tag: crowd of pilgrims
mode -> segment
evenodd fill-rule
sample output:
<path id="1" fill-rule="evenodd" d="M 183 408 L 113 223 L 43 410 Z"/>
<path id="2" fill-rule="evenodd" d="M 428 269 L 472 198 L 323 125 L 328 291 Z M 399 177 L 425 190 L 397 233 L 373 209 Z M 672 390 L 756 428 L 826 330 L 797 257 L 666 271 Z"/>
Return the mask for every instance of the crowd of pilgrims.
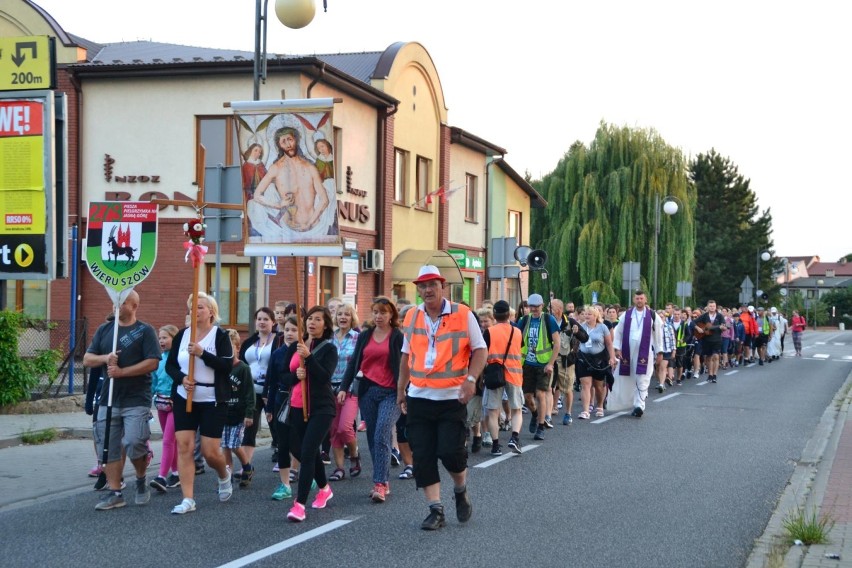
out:
<path id="1" fill-rule="evenodd" d="M 268 424 L 272 439 L 272 466 L 279 478 L 269 497 L 278 501 L 298 497 L 288 516 L 293 521 L 305 520 L 304 504 L 310 491 L 316 492 L 312 507 L 322 509 L 333 494 L 329 483 L 360 476 L 363 470 L 357 432 L 365 430 L 372 467 L 371 501 L 384 503 L 390 492 L 391 467 L 399 480 L 413 479 L 412 453 L 405 437 L 405 415 L 400 413 L 395 398 L 370 394 L 396 388 L 403 337 L 400 327 L 406 311 L 413 307 L 408 301 L 380 297 L 373 300 L 368 321 L 360 322 L 354 307 L 337 298 L 306 311 L 289 302 L 276 302 L 274 309 L 262 307 L 255 313 L 253 334 L 243 341 L 235 330 L 226 330 L 234 353 L 226 424 L 215 449 L 201 447 L 196 432 L 195 475 L 203 474 L 213 452 L 225 459 L 234 486 L 250 487 L 257 465 L 254 455 L 261 418 Z M 711 300 L 705 308 L 678 307 L 670 303 L 656 312 L 663 324 L 663 351 L 654 355 L 654 386 L 661 392 L 707 373 L 707 362 L 702 352 L 704 331 L 699 323 L 708 308 L 723 321 L 718 366 L 722 370 L 752 363 L 767 364 L 781 357 L 788 331 L 794 338 L 795 356 L 801 356 L 801 335 L 807 324 L 795 310 L 790 321 L 775 308 L 717 307 Z M 178 452 L 172 410 L 173 383 L 167 367 L 178 328 L 168 324 L 158 329 L 162 360 L 153 377 L 153 399 L 163 433 L 163 451 L 158 474 L 148 485 L 159 493 L 179 488 L 188 476 L 178 474 Z M 624 309 L 618 305 L 591 304 L 582 308 L 551 298 L 547 308 L 562 332 L 560 355 L 576 357 L 595 356 L 584 344 L 600 325 L 604 334 L 612 334 Z M 604 416 L 613 383 L 614 364 L 601 366 L 601 376 L 577 376 L 569 390 L 580 393 L 578 420 Z M 473 454 L 488 446 L 496 456 L 502 453 L 481 410 L 482 396 L 475 396 L 468 405 L 468 448 Z M 572 424 L 573 392 L 562 392 L 555 372 L 547 402 L 547 429 L 561 412 L 563 425 Z M 486 302 L 474 311 L 483 331 L 496 324 L 492 302 Z M 505 395 L 498 425 L 500 431 L 511 430 L 511 414 Z M 531 312 L 526 300 L 510 310 L 510 322 L 515 324 Z M 196 509 L 190 493 L 189 505 L 186 499 L 171 512 L 182 514 Z M 99 478 L 95 489 L 105 489 L 105 479 L 99 463 L 89 474 Z M 218 308 L 213 298 L 200 294 L 207 307 L 218 320 Z M 612 349 L 612 336 L 597 349 Z M 331 391 L 318 387 L 323 379 L 330 383 Z M 484 394 L 481 380 L 477 385 L 477 395 Z M 536 432 L 532 417 L 530 432 Z M 715 373 L 707 378 L 715 383 Z"/>

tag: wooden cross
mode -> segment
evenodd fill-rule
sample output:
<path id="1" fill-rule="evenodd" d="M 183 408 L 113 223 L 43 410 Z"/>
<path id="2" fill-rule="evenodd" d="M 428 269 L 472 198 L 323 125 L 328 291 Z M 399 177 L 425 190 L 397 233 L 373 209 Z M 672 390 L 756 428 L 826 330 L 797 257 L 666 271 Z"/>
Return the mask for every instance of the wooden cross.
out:
<path id="1" fill-rule="evenodd" d="M 206 148 L 200 143 L 196 163 L 196 178 L 198 187 L 196 201 L 182 200 L 152 199 L 151 202 L 160 205 L 172 205 L 176 207 L 190 207 L 194 209 L 199 218 L 203 219 L 203 210 L 207 207 L 244 211 L 244 204 L 233 204 L 209 202 L 204 201 Z M 200 275 L 200 264 L 193 269 L 193 304 L 197 304 Z M 190 343 L 195 343 L 196 337 L 196 319 L 194 315 L 195 305 L 191 308 L 190 327 Z M 190 383 L 194 383 L 194 370 L 196 357 L 192 356 L 189 360 L 188 379 Z M 194 389 L 187 392 L 187 401 L 186 408 L 187 412 L 192 412 L 192 400 Z"/>

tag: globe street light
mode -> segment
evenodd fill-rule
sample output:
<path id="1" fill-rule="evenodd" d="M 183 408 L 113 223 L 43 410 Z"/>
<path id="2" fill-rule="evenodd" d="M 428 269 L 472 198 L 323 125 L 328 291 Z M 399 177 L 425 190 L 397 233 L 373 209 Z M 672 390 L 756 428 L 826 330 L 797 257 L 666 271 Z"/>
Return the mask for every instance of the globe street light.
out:
<path id="1" fill-rule="evenodd" d="M 765 262 L 769 261 L 771 257 L 770 253 L 765 251 L 761 252 L 759 248 L 757 251 L 757 266 L 756 273 L 755 286 L 754 303 L 757 304 L 760 293 L 761 293 L 759 284 L 760 272 L 760 263 L 762 259 Z"/>
<path id="2" fill-rule="evenodd" d="M 653 306 L 659 306 L 658 293 L 658 267 L 660 223 L 660 209 L 660 196 L 656 194 L 655 201 L 655 233 L 653 285 Z M 661 208 L 667 215 L 671 216 L 677 213 L 679 209 L 679 198 L 670 195 L 665 197 L 666 201 Z"/>

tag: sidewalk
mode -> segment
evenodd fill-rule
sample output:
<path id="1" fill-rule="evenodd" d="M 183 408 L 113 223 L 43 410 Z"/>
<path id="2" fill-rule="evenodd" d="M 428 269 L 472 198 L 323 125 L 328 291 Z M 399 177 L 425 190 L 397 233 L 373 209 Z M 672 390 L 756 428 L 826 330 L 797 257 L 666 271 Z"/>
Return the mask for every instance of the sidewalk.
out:
<path id="1" fill-rule="evenodd" d="M 747 568 L 783 567 L 788 568 L 852 568 L 852 391 L 852 371 L 825 411 L 813 436 L 804 449 L 790 480 L 776 507 L 762 536 L 757 540 L 747 563 Z M 803 511 L 809 519 L 815 512 L 818 518 L 826 516 L 835 522 L 829 534 L 829 544 L 791 547 L 782 523 L 791 513 Z"/>
<path id="2" fill-rule="evenodd" d="M 87 473 L 96 463 L 92 435 L 92 417 L 82 411 L 47 414 L 14 414 L 0 415 L 0 511 L 23 507 L 45 500 L 90 491 L 95 502 L 96 498 L 92 489 L 95 479 L 87 477 Z M 162 447 L 162 432 L 154 410 L 154 418 L 151 422 L 151 445 L 155 455 L 148 469 L 149 480 L 157 475 Z M 40 445 L 23 445 L 20 438 L 23 433 L 39 431 L 54 427 L 61 437 L 55 441 Z M 258 448 L 267 445 L 271 442 L 268 428 L 264 425 L 258 435 Z M 125 477 L 129 479 L 135 474 L 129 461 L 125 470 Z"/>

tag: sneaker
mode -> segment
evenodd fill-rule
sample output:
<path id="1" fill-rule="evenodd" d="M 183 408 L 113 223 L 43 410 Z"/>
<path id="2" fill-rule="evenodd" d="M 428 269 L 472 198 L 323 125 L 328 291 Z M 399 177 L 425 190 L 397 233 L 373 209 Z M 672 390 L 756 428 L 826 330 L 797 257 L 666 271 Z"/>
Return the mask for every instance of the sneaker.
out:
<path id="1" fill-rule="evenodd" d="M 317 509 L 321 509 L 325 508 L 329 500 L 333 497 L 333 493 L 330 485 L 327 484 L 325 488 L 319 490 L 311 506 L 312 508 Z"/>
<path id="2" fill-rule="evenodd" d="M 663 393 L 666 390 L 664 385 L 662 383 L 658 385 L 657 389 L 659 393 Z"/>
<path id="3" fill-rule="evenodd" d="M 509 449 L 513 451 L 514 453 L 518 454 L 522 453 L 521 444 L 518 438 L 514 436 L 512 436 L 509 441 L 508 444 Z"/>
<path id="4" fill-rule="evenodd" d="M 470 448 L 471 453 L 477 453 L 481 450 L 482 444 L 482 436 L 474 436 L 471 445 L 471 450 Z"/>
<path id="5" fill-rule="evenodd" d="M 102 470 L 101 466 L 99 464 L 94 467 L 88 472 L 88 476 L 92 478 L 97 478 L 101 474 Z"/>
<path id="6" fill-rule="evenodd" d="M 640 418 L 642 417 L 644 413 L 643 409 L 639 407 L 635 407 L 632 412 L 632 416 L 635 417 Z"/>
<path id="7" fill-rule="evenodd" d="M 456 512 L 458 521 L 463 523 L 468 521 L 472 514 L 472 504 L 466 489 L 460 493 L 454 493 L 454 499 L 456 503 Z"/>
<path id="8" fill-rule="evenodd" d="M 522 407 L 522 414 L 528 414 L 529 412 L 528 406 L 524 405 Z"/>
<path id="9" fill-rule="evenodd" d="M 278 488 L 272 493 L 271 499 L 279 501 L 292 497 L 292 490 L 290 486 L 283 483 L 279 483 Z"/>
<path id="10" fill-rule="evenodd" d="M 177 514 L 182 515 L 196 510 L 196 504 L 194 500 L 189 498 L 184 498 L 181 503 L 174 507 L 171 511 L 172 514 Z"/>
<path id="11" fill-rule="evenodd" d="M 162 493 L 166 492 L 167 488 L 167 483 L 166 479 L 161 476 L 157 476 L 151 480 L 150 484 L 149 484 L 151 488 L 153 488 L 159 492 Z"/>
<path id="12" fill-rule="evenodd" d="M 278 472 L 280 471 L 280 468 L 278 464 L 276 463 L 273 467 L 272 471 L 277 473 Z"/>
<path id="13" fill-rule="evenodd" d="M 391 453 L 391 467 L 398 467 L 401 463 L 401 454 L 397 448 L 392 448 Z"/>
<path id="14" fill-rule="evenodd" d="M 529 432 L 534 434 L 536 432 L 537 426 L 537 413 L 533 412 L 532 414 L 531 412 L 531 418 L 529 426 Z"/>
<path id="15" fill-rule="evenodd" d="M 573 421 L 572 417 L 571 417 L 570 413 L 565 413 L 563 417 L 562 425 L 568 425 L 572 423 Z"/>
<path id="16" fill-rule="evenodd" d="M 709 379 L 711 383 L 717 383 L 717 379 L 716 375 L 711 375 Z"/>
<path id="17" fill-rule="evenodd" d="M 358 425 L 357 431 L 362 432 L 366 431 L 367 429 L 366 422 L 362 420 Z"/>
<path id="18" fill-rule="evenodd" d="M 544 426 L 548 429 L 553 429 L 554 427 L 552 423 L 552 420 L 550 416 L 549 416 L 545 418 L 545 421 Z"/>
<path id="19" fill-rule="evenodd" d="M 331 464 L 331 460 L 330 456 L 328 452 L 322 451 L 320 455 L 321 457 L 322 463 L 325 465 L 329 465 Z"/>
<path id="20" fill-rule="evenodd" d="M 251 464 L 247 464 L 243 467 L 243 471 L 240 477 L 239 486 L 242 488 L 248 488 L 253 478 L 254 472 L 255 471 Z"/>
<path id="21" fill-rule="evenodd" d="M 100 500 L 95 506 L 95 510 L 109 510 L 126 506 L 126 502 L 120 491 L 118 492 L 110 491 L 102 496 Z"/>
<path id="22" fill-rule="evenodd" d="M 534 440 L 544 440 L 544 430 L 542 427 L 538 427 L 534 435 Z"/>
<path id="23" fill-rule="evenodd" d="M 759 366 L 763 366 L 764 364 L 763 360 L 761 360 L 763 359 L 759 360 Z"/>
<path id="24" fill-rule="evenodd" d="M 271 461 L 277 463 L 278 461 L 279 454 L 278 453 L 278 449 L 274 447 L 272 453 Z"/>
<path id="25" fill-rule="evenodd" d="M 166 484 L 167 488 L 175 488 L 179 487 L 181 483 L 178 475 L 173 473 L 168 476 L 166 480 Z"/>
<path id="26" fill-rule="evenodd" d="M 373 502 L 377 503 L 381 503 L 385 502 L 387 491 L 385 484 L 381 483 L 376 483 L 370 496 Z"/>
<path id="27" fill-rule="evenodd" d="M 205 473 L 205 468 L 203 464 L 196 464 L 195 476 L 196 475 L 201 475 Z"/>
<path id="28" fill-rule="evenodd" d="M 445 518 L 443 506 L 439 505 L 433 505 L 429 507 L 430 513 L 421 524 L 421 530 L 436 530 L 446 526 L 446 518 Z"/>
<path id="29" fill-rule="evenodd" d="M 561 410 L 562 409 L 564 405 L 561 397 L 560 397 L 557 402 L 557 410 Z"/>
<path id="30" fill-rule="evenodd" d="M 306 516 L 305 510 L 305 506 L 296 501 L 294 503 L 287 515 L 288 519 L 294 522 L 301 522 L 305 520 Z"/>
<path id="31" fill-rule="evenodd" d="M 501 456 L 503 453 L 500 447 L 499 443 L 494 443 L 492 446 L 491 451 L 491 455 L 496 457 L 497 456 Z"/>
<path id="32" fill-rule="evenodd" d="M 493 440 L 491 434 L 487 431 L 483 434 L 482 439 L 482 445 L 490 448 L 493 443 Z"/>
<path id="33" fill-rule="evenodd" d="M 229 467 L 227 467 L 226 478 L 225 480 L 219 480 L 218 487 L 218 494 L 220 502 L 224 502 L 228 501 L 231 497 L 233 493 L 233 485 L 231 477 L 231 472 Z"/>
<path id="34" fill-rule="evenodd" d="M 150 490 L 146 482 L 146 477 L 136 478 L 136 486 L 135 505 L 143 505 L 147 504 L 150 500 L 151 494 Z"/>

